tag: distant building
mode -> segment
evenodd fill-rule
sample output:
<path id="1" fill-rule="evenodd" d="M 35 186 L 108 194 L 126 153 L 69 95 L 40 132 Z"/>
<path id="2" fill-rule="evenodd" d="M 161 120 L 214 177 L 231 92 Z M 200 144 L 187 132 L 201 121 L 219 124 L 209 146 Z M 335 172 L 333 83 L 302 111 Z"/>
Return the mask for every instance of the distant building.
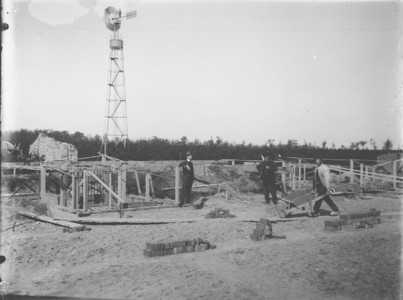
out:
<path id="1" fill-rule="evenodd" d="M 39 133 L 38 137 L 32 144 L 29 149 L 29 153 L 34 155 L 43 156 L 45 157 L 45 162 L 55 161 L 60 160 L 67 160 L 75 162 L 79 161 L 78 160 L 78 152 L 74 145 L 66 143 L 59 142 L 49 137 L 43 133 Z"/>
<path id="2" fill-rule="evenodd" d="M 2 141 L 2 150 L 4 150 L 13 151 L 14 149 L 14 145 L 7 141 Z"/>

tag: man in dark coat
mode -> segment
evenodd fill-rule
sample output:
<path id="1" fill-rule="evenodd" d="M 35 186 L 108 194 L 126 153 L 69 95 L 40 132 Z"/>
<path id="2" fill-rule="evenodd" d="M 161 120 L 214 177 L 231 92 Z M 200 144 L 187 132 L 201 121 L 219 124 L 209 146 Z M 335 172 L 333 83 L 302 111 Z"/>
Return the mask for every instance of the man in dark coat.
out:
<path id="1" fill-rule="evenodd" d="M 178 207 L 182 207 L 184 203 L 189 203 L 190 201 L 190 196 L 193 183 L 194 179 L 194 172 L 193 163 L 191 162 L 192 156 L 191 154 L 188 150 L 186 153 L 186 160 L 180 163 L 179 162 L 179 167 L 183 167 L 182 180 L 182 186 L 180 196 L 180 202 L 178 206 Z"/>
<path id="2" fill-rule="evenodd" d="M 259 171 L 263 186 L 265 199 L 267 203 L 270 203 L 270 194 L 271 192 L 273 204 L 277 205 L 277 200 L 276 189 L 275 172 L 277 171 L 277 167 L 274 162 L 273 160 L 269 159 L 269 153 L 267 150 L 262 156 L 264 157 L 264 161 L 263 161 L 257 166 L 257 170 Z"/>

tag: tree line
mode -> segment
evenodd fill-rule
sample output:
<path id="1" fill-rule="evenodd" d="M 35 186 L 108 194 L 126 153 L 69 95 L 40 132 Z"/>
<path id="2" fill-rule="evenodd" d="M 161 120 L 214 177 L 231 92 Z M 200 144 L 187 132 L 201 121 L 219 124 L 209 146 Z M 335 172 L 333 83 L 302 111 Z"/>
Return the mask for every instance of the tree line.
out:
<path id="1" fill-rule="evenodd" d="M 401 150 L 393 150 L 393 145 L 389 137 L 384 143 L 380 150 L 376 145 L 374 140 L 351 143 L 349 147 L 342 146 L 337 149 L 334 144 L 329 145 L 325 140 L 318 146 L 306 142 L 302 145 L 298 145 L 292 140 L 288 140 L 286 144 L 281 142 L 275 143 L 274 139 L 268 139 L 264 145 L 255 145 L 251 143 L 229 143 L 218 136 L 205 141 L 198 140 L 190 141 L 184 136 L 177 140 L 169 140 L 154 136 L 154 137 L 126 141 L 126 145 L 119 143 L 109 142 L 107 148 L 107 155 L 124 161 L 133 160 L 141 161 L 160 160 L 180 160 L 185 158 L 186 151 L 191 151 L 194 160 L 214 160 L 225 159 L 260 160 L 263 151 L 270 150 L 273 159 L 280 154 L 282 158 L 293 157 L 300 157 L 311 158 L 318 156 L 328 159 L 354 159 L 375 161 L 379 155 L 392 152 L 401 153 Z M 40 133 L 44 133 L 57 141 L 74 145 L 77 149 L 79 158 L 96 159 L 88 157 L 99 156 L 98 152 L 103 152 L 101 135 L 90 136 L 80 132 L 70 133 L 66 131 L 41 130 L 37 129 L 33 130 L 21 129 L 14 131 L 7 131 L 2 133 L 2 141 L 7 141 L 16 146 L 14 151 L 7 151 L 2 148 L 2 161 L 24 162 L 41 160 L 41 157 L 34 157 L 29 154 L 29 147 L 37 138 Z"/>

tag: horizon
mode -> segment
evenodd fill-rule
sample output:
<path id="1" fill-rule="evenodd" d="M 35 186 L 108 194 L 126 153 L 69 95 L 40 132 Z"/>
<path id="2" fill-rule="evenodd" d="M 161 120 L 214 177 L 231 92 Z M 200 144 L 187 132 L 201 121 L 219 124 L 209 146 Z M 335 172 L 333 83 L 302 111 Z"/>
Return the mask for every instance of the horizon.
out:
<path id="1" fill-rule="evenodd" d="M 350 143 L 350 145 L 341 145 L 338 147 L 332 142 L 323 141 L 318 144 L 316 142 L 312 143 L 309 141 L 304 141 L 304 143 L 299 143 L 295 144 L 295 140 L 289 139 L 286 141 L 278 140 L 280 141 L 270 140 L 274 147 L 282 145 L 287 145 L 290 141 L 294 147 L 304 146 L 313 147 L 317 147 L 322 149 L 349 150 L 366 150 L 387 151 L 387 149 L 383 149 L 385 144 L 389 138 L 379 145 L 375 143 L 376 149 L 374 149 L 374 144 L 369 141 L 360 140 L 360 141 Z M 218 136 L 203 140 L 196 138 L 191 140 L 185 136 L 169 139 L 156 136 L 150 137 L 138 137 L 134 139 L 130 138 L 127 140 L 134 142 L 144 140 L 151 140 L 158 139 L 170 142 L 178 142 L 186 138 L 186 144 L 192 143 L 193 144 L 198 143 L 203 144 L 212 141 L 216 144 L 220 138 L 221 143 L 227 143 L 230 145 L 250 145 L 260 147 L 270 147 L 270 143 L 257 144 L 244 140 L 241 142 L 229 141 L 222 137 Z M 80 131 L 72 132 L 65 130 L 42 129 L 37 128 L 33 130 L 24 128 L 16 130 L 8 130 L 3 132 L 2 136 L 24 130 L 30 131 L 32 132 L 37 131 L 45 134 L 49 137 L 53 132 L 66 132 L 70 135 L 73 135 L 77 132 L 83 134 L 85 137 L 90 139 L 98 137 L 102 140 L 102 136 L 98 134 L 86 134 Z M 392 143 L 392 147 L 389 151 L 402 151 L 402 149 Z M 323 142 L 326 142 L 325 148 L 323 148 Z M 353 143 L 355 149 L 351 148 Z M 365 141 L 364 145 L 360 144 Z M 2 141 L 6 141 L 3 138 Z M 109 142 L 113 143 L 115 142 L 111 141 Z"/>

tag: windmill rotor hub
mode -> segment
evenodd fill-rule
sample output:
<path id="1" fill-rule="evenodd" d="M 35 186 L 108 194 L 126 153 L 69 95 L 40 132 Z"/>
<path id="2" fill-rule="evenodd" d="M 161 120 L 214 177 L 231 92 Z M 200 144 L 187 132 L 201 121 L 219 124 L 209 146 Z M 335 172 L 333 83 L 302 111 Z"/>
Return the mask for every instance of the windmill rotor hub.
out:
<path id="1" fill-rule="evenodd" d="M 116 10 L 114 7 L 110 6 L 105 9 L 103 19 L 106 26 L 109 30 L 113 31 L 117 31 L 120 29 L 121 23 L 121 10 Z"/>

